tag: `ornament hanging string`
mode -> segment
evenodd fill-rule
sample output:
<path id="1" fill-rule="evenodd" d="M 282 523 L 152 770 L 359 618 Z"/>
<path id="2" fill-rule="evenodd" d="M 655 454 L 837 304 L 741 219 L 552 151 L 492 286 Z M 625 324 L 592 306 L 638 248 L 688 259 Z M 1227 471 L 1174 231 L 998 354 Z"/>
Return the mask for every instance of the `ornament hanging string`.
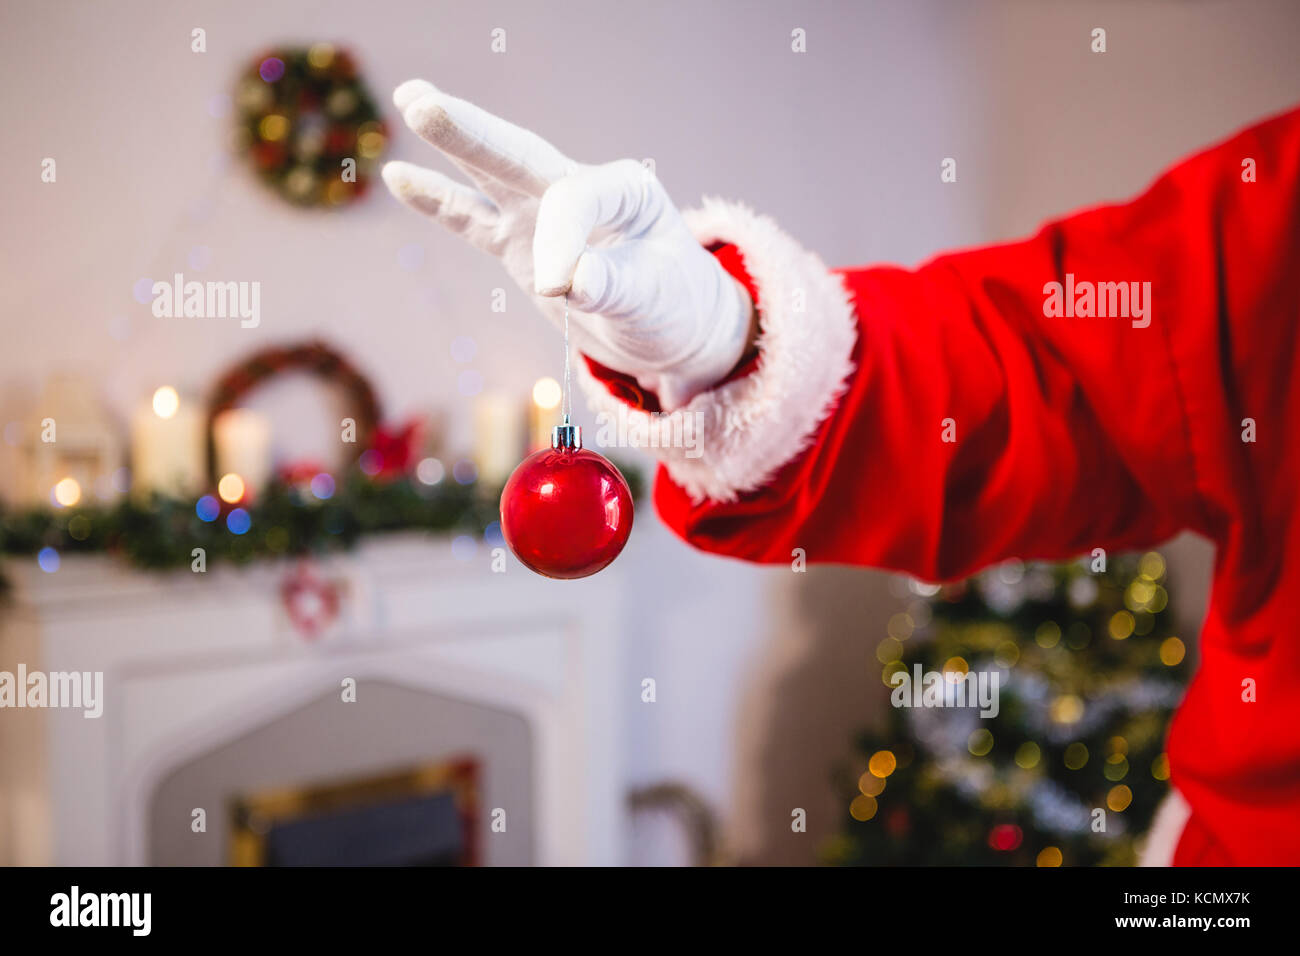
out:
<path id="1" fill-rule="evenodd" d="M 568 295 L 566 291 L 564 299 L 564 364 L 562 398 L 563 405 L 562 409 L 564 426 L 570 425 L 571 399 L 569 329 L 569 312 Z"/>

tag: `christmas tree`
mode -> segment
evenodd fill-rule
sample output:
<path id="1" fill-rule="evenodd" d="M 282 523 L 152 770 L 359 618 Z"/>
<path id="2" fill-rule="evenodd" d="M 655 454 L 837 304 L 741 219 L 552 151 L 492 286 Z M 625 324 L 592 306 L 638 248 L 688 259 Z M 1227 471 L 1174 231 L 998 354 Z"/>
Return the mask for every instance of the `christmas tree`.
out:
<path id="1" fill-rule="evenodd" d="M 1011 562 L 953 586 L 909 585 L 913 602 L 890 620 L 876 651 L 893 704 L 881 729 L 860 735 L 857 767 L 842 780 L 847 811 L 843 830 L 823 847 L 824 862 L 846 865 L 1132 865 L 1158 804 L 1168 789 L 1168 761 L 1164 751 L 1165 729 L 1190 673 L 1184 642 L 1170 631 L 1165 560 L 1155 552 L 1109 561 L 1100 551 L 1086 561 L 1060 566 Z"/>

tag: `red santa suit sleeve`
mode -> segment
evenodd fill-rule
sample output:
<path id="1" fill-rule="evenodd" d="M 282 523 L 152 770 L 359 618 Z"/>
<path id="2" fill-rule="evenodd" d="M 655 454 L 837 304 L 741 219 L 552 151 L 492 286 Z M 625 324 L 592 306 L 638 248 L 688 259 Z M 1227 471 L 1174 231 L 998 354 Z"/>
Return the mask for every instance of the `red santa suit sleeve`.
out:
<path id="1" fill-rule="evenodd" d="M 696 440 L 665 449 L 653 499 L 664 522 L 698 548 L 751 561 L 785 563 L 800 548 L 809 561 L 869 565 L 935 580 L 958 578 L 1005 558 L 1048 559 L 1153 546 L 1184 528 L 1202 533 L 1219 547 L 1210 606 L 1200 643 L 1201 664 L 1172 726 L 1169 747 L 1173 781 L 1191 808 L 1175 861 L 1182 863 L 1300 863 L 1300 699 L 1291 686 L 1300 669 L 1300 516 L 1295 505 L 1300 481 L 1300 379 L 1292 376 L 1300 318 L 1300 110 L 1262 123 L 1177 165 L 1132 202 L 1095 208 L 1049 223 L 1028 240 L 941 256 L 916 269 L 877 267 L 831 271 L 765 217 L 715 200 L 688 216 L 696 233 L 749 288 L 760 310 L 760 353 L 753 367 L 663 417 L 618 374 L 579 362 L 579 377 L 593 405 Z"/>

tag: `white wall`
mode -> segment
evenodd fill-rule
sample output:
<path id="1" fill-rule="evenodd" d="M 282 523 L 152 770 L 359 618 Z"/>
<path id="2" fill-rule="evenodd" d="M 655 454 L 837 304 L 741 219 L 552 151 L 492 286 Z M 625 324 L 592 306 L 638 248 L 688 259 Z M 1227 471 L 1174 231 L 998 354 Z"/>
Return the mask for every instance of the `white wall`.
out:
<path id="1" fill-rule="evenodd" d="M 298 212 L 271 198 L 223 148 L 226 122 L 208 113 L 246 60 L 273 40 L 332 40 L 351 46 L 398 133 L 389 156 L 434 162 L 386 103 L 389 89 L 419 75 L 543 133 L 576 158 L 652 157 L 669 192 L 685 205 L 707 192 L 746 199 L 836 264 L 882 260 L 912 264 L 941 249 L 1014 236 L 1073 206 L 1130 195 L 1177 156 L 1300 99 L 1300 7 L 1293 2 L 1010 3 L 569 2 L 436 3 L 401 0 L 303 2 L 79 3 L 7 3 L 0 18 L 0 83 L 5 105 L 0 248 L 0 395 L 30 396 L 50 373 L 76 371 L 95 379 L 119 416 L 164 380 L 200 392 L 229 360 L 267 343 L 324 333 L 374 378 L 391 417 L 435 406 L 466 414 L 448 344 L 458 335 L 474 336 L 486 385 L 525 393 L 536 376 L 556 373 L 560 352 L 554 333 L 517 294 L 505 316 L 489 312 L 490 289 L 509 284 L 498 266 L 377 193 L 359 207 L 330 215 Z M 631 623 L 638 642 L 628 678 L 658 677 L 663 703 L 638 720 L 628 754 L 635 779 L 683 775 L 720 802 L 781 772 L 782 767 L 734 767 L 738 700 L 760 659 L 840 660 L 800 644 L 800 633 L 836 633 L 835 623 L 768 616 L 799 604 L 790 575 L 694 556 L 662 531 L 638 540 L 665 568 Z M 137 279 L 193 271 L 186 259 L 199 245 L 211 251 L 204 278 L 262 281 L 263 321 L 256 331 L 218 320 L 158 320 L 131 296 Z M 802 734 L 829 752 L 847 747 L 847 730 L 872 712 L 866 689 Z M 845 620 L 838 631 L 869 655 L 875 623 Z M 415 242 L 426 252 L 418 270 L 400 268 L 397 250 Z M 947 155 L 959 159 L 958 184 L 940 185 L 937 164 Z M 1088 31 L 1098 25 L 1109 30 L 1109 53 L 1089 54 Z M 739 802 L 737 828 L 772 827 Z M 808 53 L 791 54 L 788 37 L 795 26 L 807 30 Z M 40 161 L 57 158 L 58 184 L 40 183 Z M 489 52 L 491 28 L 507 29 L 507 54 Z M 190 53 L 190 29 L 207 30 L 208 53 Z M 821 788 L 815 767 L 800 766 L 798 788 Z M 786 719 L 804 705 L 796 698 L 765 721 Z"/>

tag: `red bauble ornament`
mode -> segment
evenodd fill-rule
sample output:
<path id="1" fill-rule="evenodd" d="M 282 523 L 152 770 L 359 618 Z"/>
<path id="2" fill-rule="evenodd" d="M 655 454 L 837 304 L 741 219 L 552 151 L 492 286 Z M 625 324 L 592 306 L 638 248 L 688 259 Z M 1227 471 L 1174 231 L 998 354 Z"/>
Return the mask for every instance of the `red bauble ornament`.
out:
<path id="1" fill-rule="evenodd" d="M 500 505 L 501 525 L 505 540 L 518 559 L 533 572 L 559 579 L 582 578 L 602 570 L 616 558 L 626 543 L 632 526 L 633 510 L 630 488 L 617 468 L 603 456 L 581 448 L 580 431 L 576 426 L 564 425 L 554 428 L 552 446 L 530 455 L 515 469 L 503 489 Z"/>

